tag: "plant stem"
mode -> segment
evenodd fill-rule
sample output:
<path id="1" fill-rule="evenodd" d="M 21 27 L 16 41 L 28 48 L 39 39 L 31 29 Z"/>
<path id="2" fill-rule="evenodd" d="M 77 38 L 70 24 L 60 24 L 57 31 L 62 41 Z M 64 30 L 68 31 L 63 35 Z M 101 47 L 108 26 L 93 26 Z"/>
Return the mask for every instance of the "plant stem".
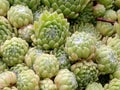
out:
<path id="1" fill-rule="evenodd" d="M 107 20 L 103 18 L 97 18 L 97 21 L 101 21 L 111 23 L 112 25 L 116 22 L 109 20 Z"/>

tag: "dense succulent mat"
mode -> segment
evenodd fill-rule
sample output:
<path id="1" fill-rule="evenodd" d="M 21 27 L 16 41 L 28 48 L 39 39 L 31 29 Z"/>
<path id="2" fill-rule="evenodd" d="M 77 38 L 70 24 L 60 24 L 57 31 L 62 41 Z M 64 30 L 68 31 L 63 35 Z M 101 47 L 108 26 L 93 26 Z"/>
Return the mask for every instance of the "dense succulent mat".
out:
<path id="1" fill-rule="evenodd" d="M 0 90 L 120 90 L 120 0 L 0 0 Z"/>

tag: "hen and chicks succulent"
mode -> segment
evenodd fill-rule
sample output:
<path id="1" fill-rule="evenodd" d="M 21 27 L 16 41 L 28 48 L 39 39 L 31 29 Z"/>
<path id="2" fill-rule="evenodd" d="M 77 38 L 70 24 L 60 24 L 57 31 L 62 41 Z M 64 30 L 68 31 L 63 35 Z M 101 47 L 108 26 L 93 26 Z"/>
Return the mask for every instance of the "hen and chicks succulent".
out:
<path id="1" fill-rule="evenodd" d="M 119 90 L 120 88 L 120 0 L 0 0 L 0 90 Z"/>

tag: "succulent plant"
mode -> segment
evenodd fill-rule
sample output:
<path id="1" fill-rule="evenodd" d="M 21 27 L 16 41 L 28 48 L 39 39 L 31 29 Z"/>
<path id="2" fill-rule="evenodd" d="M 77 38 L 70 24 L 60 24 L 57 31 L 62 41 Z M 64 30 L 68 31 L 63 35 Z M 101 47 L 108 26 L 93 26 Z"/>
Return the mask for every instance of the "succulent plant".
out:
<path id="1" fill-rule="evenodd" d="M 71 70 L 76 76 L 76 77 L 78 84 L 78 88 L 81 90 L 85 89 L 85 87 L 89 84 L 98 80 L 98 74 L 97 65 L 91 61 L 90 62 L 82 61 L 84 62 L 79 62 L 74 64 L 71 66 Z"/>
<path id="2" fill-rule="evenodd" d="M 14 87 L 6 87 L 3 89 L 1 90 L 19 90 L 17 88 L 13 86 Z"/>
<path id="3" fill-rule="evenodd" d="M 30 25 L 23 27 L 18 30 L 18 36 L 23 39 L 27 41 L 29 43 L 31 43 L 32 42 L 31 37 L 33 33 L 33 25 L 31 23 Z"/>
<path id="4" fill-rule="evenodd" d="M 40 90 L 58 90 L 56 85 L 55 85 L 51 79 L 47 78 L 43 80 L 40 82 Z"/>
<path id="5" fill-rule="evenodd" d="M 51 78 L 55 76 L 56 76 L 57 72 L 58 74 L 59 68 L 59 62 L 55 56 L 53 55 L 45 54 L 43 54 L 38 57 L 36 59 L 33 65 L 33 67 L 34 71 L 38 74 L 40 78 L 44 79 L 45 78 Z"/>
<path id="6" fill-rule="evenodd" d="M 5 17 L 1 16 L 0 17 L 0 45 L 2 45 L 6 40 L 11 39 L 14 34 L 13 35 L 13 30 L 9 22 Z"/>
<path id="7" fill-rule="evenodd" d="M 76 33 L 72 34 L 72 36 L 67 38 L 67 40 L 65 46 L 65 50 L 67 54 L 68 54 L 71 61 L 77 61 L 79 59 L 86 59 L 90 56 L 95 52 L 95 48 L 96 38 L 92 36 L 88 33 L 84 32 L 74 32 Z"/>
<path id="8" fill-rule="evenodd" d="M 120 22 L 120 9 L 117 10 L 117 16 L 119 24 Z"/>
<path id="9" fill-rule="evenodd" d="M 104 90 L 120 90 L 120 80 L 115 78 L 116 79 L 112 79 L 109 84 L 106 84 L 104 88 Z"/>
<path id="10" fill-rule="evenodd" d="M 67 69 L 61 69 L 58 73 L 54 80 L 55 84 L 56 84 L 58 89 L 61 90 L 76 90 L 78 86 L 76 79 L 76 78 L 73 72 L 72 72 Z"/>
<path id="11" fill-rule="evenodd" d="M 39 21 L 40 15 L 46 10 L 52 13 L 53 11 L 54 13 L 53 9 L 43 5 L 39 6 L 38 10 L 37 10 L 33 13 L 34 21 Z"/>
<path id="12" fill-rule="evenodd" d="M 120 0 L 0 0 L 0 90 L 120 90 L 120 56 Z"/>
<path id="13" fill-rule="evenodd" d="M 1 5 L 0 6 L 0 16 L 6 16 L 7 14 L 8 9 L 9 11 L 10 5 L 9 3 L 8 0 L 0 0 Z"/>
<path id="14" fill-rule="evenodd" d="M 25 57 L 25 62 L 28 67 L 32 68 L 34 63 L 36 59 L 36 57 L 40 56 L 43 52 L 42 50 L 36 47 L 32 47 L 34 48 L 30 48 L 27 53 Z"/>
<path id="15" fill-rule="evenodd" d="M 19 28 L 20 28 L 27 25 L 32 23 L 33 21 L 33 16 L 32 12 L 27 6 L 19 5 L 14 5 L 16 6 L 11 6 L 11 7 L 7 14 L 7 17 L 10 22 L 14 27 Z"/>
<path id="16" fill-rule="evenodd" d="M 115 78 L 120 79 L 120 63 L 119 61 L 116 69 L 115 72 L 114 71 L 111 75 L 110 73 L 110 77 L 111 79 Z"/>
<path id="17" fill-rule="evenodd" d="M 120 40 L 116 35 L 113 39 L 112 37 L 108 38 L 107 43 L 107 45 L 111 47 L 117 54 L 117 57 L 120 62 L 120 48 L 119 50 L 120 46 L 119 48 L 120 44 Z"/>
<path id="18" fill-rule="evenodd" d="M 17 86 L 18 90 L 39 90 L 39 80 L 40 80 L 38 75 L 35 74 L 33 70 L 25 70 L 27 71 L 23 71 L 19 74 L 18 75 L 17 82 Z"/>
<path id="19" fill-rule="evenodd" d="M 0 60 L 0 73 L 1 73 L 7 70 L 8 69 L 8 65 L 7 67 L 6 63 L 3 62 L 1 58 Z"/>
<path id="20" fill-rule="evenodd" d="M 34 24 L 34 34 L 32 36 L 33 43 L 34 45 L 47 50 L 57 48 L 64 44 L 69 33 L 68 31 L 69 27 L 69 23 L 67 21 L 64 17 L 63 14 L 57 14 L 57 12 L 49 13 L 51 12 L 46 11 L 44 12 L 40 15 L 39 21 L 36 21 Z"/>
<path id="21" fill-rule="evenodd" d="M 64 0 L 58 0 L 60 1 L 56 0 L 42 0 L 42 3 L 47 6 L 50 7 L 54 8 L 52 9 L 58 12 L 59 13 L 63 13 L 66 18 L 73 19 L 77 18 L 80 12 L 84 10 L 84 9 L 88 4 L 90 1 L 91 0 L 75 0 L 77 1 L 73 0 L 68 0 L 70 1 Z"/>
<path id="22" fill-rule="evenodd" d="M 117 12 L 111 9 L 110 9 L 106 11 L 104 17 L 104 18 L 108 20 L 115 21 L 117 20 Z"/>
<path id="23" fill-rule="evenodd" d="M 6 42 L 1 46 L 1 52 L 3 59 L 2 60 L 9 66 L 13 66 L 17 64 L 23 63 L 26 52 L 27 54 L 28 48 L 28 44 L 25 42 L 27 41 L 25 41 L 20 38 L 13 37 L 12 39 L 8 40 L 4 41 Z"/>
<path id="24" fill-rule="evenodd" d="M 110 23 L 106 22 L 98 21 L 96 25 L 96 30 L 99 32 L 104 36 L 112 36 L 115 32 L 115 30 L 114 25 L 113 25 Z"/>
<path id="25" fill-rule="evenodd" d="M 24 63 L 22 64 L 17 64 L 17 65 L 10 68 L 10 70 L 14 72 L 14 74 L 15 72 L 17 76 L 19 74 L 23 71 L 25 71 L 29 69 Z"/>
<path id="26" fill-rule="evenodd" d="M 111 47 L 104 45 L 102 45 L 96 49 L 96 55 L 95 59 L 97 64 L 98 64 L 99 73 L 105 75 L 103 74 L 108 74 L 113 73 L 116 69 L 118 62 L 118 60 L 116 52 L 112 49 L 111 48 Z"/>
<path id="27" fill-rule="evenodd" d="M 0 88 L 1 90 L 5 87 L 12 85 L 14 85 L 17 81 L 17 79 L 15 73 L 14 73 L 10 71 L 7 71 L 0 74 Z"/>
<path id="28" fill-rule="evenodd" d="M 96 17 L 100 17 L 104 15 L 106 10 L 107 9 L 103 6 L 105 5 L 99 4 L 97 4 L 97 5 L 93 7 L 93 13 Z"/>
<path id="29" fill-rule="evenodd" d="M 120 37 L 120 23 L 116 22 L 114 24 L 114 28 L 118 36 Z"/>
<path id="30" fill-rule="evenodd" d="M 94 82 L 90 84 L 89 84 L 85 90 L 104 90 L 103 86 L 99 83 L 95 82 Z"/>
<path id="31" fill-rule="evenodd" d="M 79 23 L 81 24 L 77 24 L 71 25 L 70 30 L 72 32 L 78 31 L 79 32 L 83 32 L 83 31 L 87 33 L 92 34 L 90 35 L 94 37 L 98 40 L 100 40 L 102 36 L 100 33 L 101 32 L 98 32 L 93 24 L 89 23 Z"/>
<path id="32" fill-rule="evenodd" d="M 101 4 L 102 4 L 108 9 L 112 7 L 113 7 L 114 0 L 96 0 Z"/>
<path id="33" fill-rule="evenodd" d="M 63 49 L 60 49 L 56 51 L 55 49 L 54 53 L 58 60 L 60 65 L 60 69 L 70 69 L 71 64 L 69 59 L 68 56 Z"/>
<path id="34" fill-rule="evenodd" d="M 15 5 L 19 4 L 22 5 L 26 5 L 33 11 L 37 10 L 37 9 L 40 4 L 40 1 L 42 0 L 28 0 L 30 1 L 26 0 L 9 0 L 9 1 L 11 5 Z"/>
<path id="35" fill-rule="evenodd" d="M 120 8 L 120 0 L 114 0 L 115 5 Z"/>
<path id="36" fill-rule="evenodd" d="M 95 18 L 96 18 L 93 13 L 93 6 L 94 4 L 92 0 L 88 3 L 88 4 L 84 9 L 75 20 L 71 19 L 69 19 L 70 22 L 75 23 L 94 23 L 95 25 L 96 21 Z"/>

